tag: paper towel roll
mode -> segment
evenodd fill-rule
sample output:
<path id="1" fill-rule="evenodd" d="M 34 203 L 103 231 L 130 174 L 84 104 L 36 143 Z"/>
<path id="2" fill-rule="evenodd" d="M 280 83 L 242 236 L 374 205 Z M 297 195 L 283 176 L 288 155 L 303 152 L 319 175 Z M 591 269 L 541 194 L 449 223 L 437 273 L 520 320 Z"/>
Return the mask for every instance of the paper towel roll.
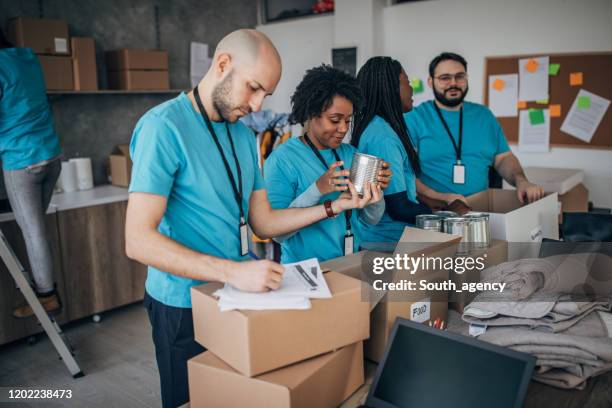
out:
<path id="1" fill-rule="evenodd" d="M 93 188 L 93 180 L 91 158 L 74 158 L 69 161 L 75 164 L 77 181 L 77 185 L 79 190 L 85 190 Z"/>
<path id="2" fill-rule="evenodd" d="M 74 162 L 64 161 L 61 163 L 60 184 L 61 187 L 64 192 L 72 192 L 77 190 L 78 186 L 77 182 L 76 165 Z"/>

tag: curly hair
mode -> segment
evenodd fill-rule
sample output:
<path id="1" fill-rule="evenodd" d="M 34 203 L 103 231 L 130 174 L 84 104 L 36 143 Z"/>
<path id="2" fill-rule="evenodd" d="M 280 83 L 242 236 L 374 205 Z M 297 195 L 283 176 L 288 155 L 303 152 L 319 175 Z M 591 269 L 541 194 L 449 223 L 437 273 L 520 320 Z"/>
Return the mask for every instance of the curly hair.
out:
<path id="1" fill-rule="evenodd" d="M 297 87 L 291 98 L 292 109 L 288 120 L 293 124 L 298 123 L 302 125 L 311 118 L 320 116 L 324 111 L 330 107 L 333 102 L 333 98 L 338 95 L 343 97 L 350 101 L 353 105 L 354 112 L 360 111 L 363 103 L 363 96 L 356 79 L 352 76 L 329 65 L 323 64 L 314 68 L 307 70 L 302 80 Z"/>

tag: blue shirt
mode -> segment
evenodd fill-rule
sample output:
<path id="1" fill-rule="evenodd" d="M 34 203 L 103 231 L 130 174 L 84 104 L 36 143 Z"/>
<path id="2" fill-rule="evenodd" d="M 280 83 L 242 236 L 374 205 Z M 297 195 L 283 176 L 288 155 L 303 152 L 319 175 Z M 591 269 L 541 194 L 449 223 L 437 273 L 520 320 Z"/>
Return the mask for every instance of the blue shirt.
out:
<path id="1" fill-rule="evenodd" d="M 269 198 L 271 205 L 274 209 L 288 208 L 293 201 L 319 179 L 331 164 L 337 161 L 331 149 L 318 150 L 328 165 L 324 167 L 311 148 L 297 138 L 292 138 L 280 146 L 269 156 L 264 165 L 264 173 Z M 302 229 L 281 243 L 281 263 L 288 263 L 316 257 L 320 262 L 344 255 L 344 239 L 346 228 L 346 221 L 344 213 L 334 218 L 327 218 Z M 346 169 L 350 169 L 355 148 L 343 142 L 336 150 Z M 351 224 L 353 228 L 354 240 L 354 251 L 359 250 L 359 237 L 355 227 L 357 223 L 357 210 L 352 210 L 351 215 Z M 339 191 L 321 196 L 317 204 L 321 204 L 326 200 L 334 200 L 340 195 Z"/>
<path id="2" fill-rule="evenodd" d="M 130 151 L 133 162 L 132 175 L 129 191 L 149 193 L 167 197 L 167 207 L 157 231 L 191 249 L 216 257 L 235 260 L 244 260 L 240 255 L 239 224 L 239 210 L 220 154 L 200 114 L 196 112 L 186 94 L 182 93 L 177 97 L 151 109 L 138 122 L 132 136 Z M 253 191 L 264 188 L 263 178 L 258 167 L 254 133 L 241 123 L 237 122 L 228 124 L 242 173 L 243 195 L 242 205 L 246 216 L 248 212 L 249 197 Z M 180 277 L 149 266 L 145 287 L 150 296 L 168 306 L 191 308 L 190 288 L 203 282 Z M 237 174 L 225 122 L 212 122 L 235 180 Z"/>
<path id="3" fill-rule="evenodd" d="M 358 148 L 360 152 L 379 157 L 388 162 L 393 173 L 388 188 L 384 191 L 384 195 L 390 195 L 406 191 L 408 200 L 416 202 L 416 178 L 405 149 L 399 137 L 388 123 L 381 117 L 375 116 L 363 132 L 360 139 Z M 398 242 L 407 224 L 400 221 L 393 220 L 386 211 L 377 225 L 370 225 L 360 221 L 359 225 L 362 241 L 371 243 L 386 242 Z"/>
<path id="4" fill-rule="evenodd" d="M 4 170 L 18 170 L 58 156 L 61 151 L 58 138 L 54 130 L 53 119 L 47 100 L 45 83 L 42 70 L 37 56 L 28 48 L 6 48 L 0 50 L 0 155 Z"/>
<path id="5" fill-rule="evenodd" d="M 461 160 L 465 168 L 465 184 L 455 184 L 452 179 L 453 167 L 456 162 L 456 153 L 452 143 L 434 107 L 434 101 L 429 101 L 421 104 L 410 112 L 404 115 L 407 124 L 418 151 L 422 171 L 420 180 L 429 187 L 439 192 L 461 194 L 466 196 L 479 192 L 488 188 L 489 166 L 493 165 L 496 155 L 509 151 L 509 147 L 501 127 L 491 111 L 483 105 L 467 102 L 463 103 L 463 138 L 461 156 Z M 459 132 L 459 111 L 440 110 L 457 144 Z"/>

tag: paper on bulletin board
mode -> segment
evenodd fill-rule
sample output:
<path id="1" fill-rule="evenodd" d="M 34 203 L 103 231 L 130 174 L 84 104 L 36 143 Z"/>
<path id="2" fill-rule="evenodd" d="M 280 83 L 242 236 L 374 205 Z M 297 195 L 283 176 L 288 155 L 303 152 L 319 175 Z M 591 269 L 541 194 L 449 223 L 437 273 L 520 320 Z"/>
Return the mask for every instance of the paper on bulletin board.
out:
<path id="1" fill-rule="evenodd" d="M 516 117 L 518 114 L 518 74 L 511 74 L 507 75 L 493 75 L 489 76 L 489 107 L 496 117 Z"/>
<path id="2" fill-rule="evenodd" d="M 550 118 L 548 109 L 540 110 L 543 114 L 543 123 L 538 123 L 541 121 L 536 121 L 534 122 L 530 117 L 530 110 L 521 110 L 519 113 L 519 132 L 518 149 L 522 152 L 548 152 L 550 143 Z"/>
<path id="3" fill-rule="evenodd" d="M 212 62 L 212 59 L 208 57 L 209 48 L 207 43 L 191 42 L 190 47 L 190 74 L 191 86 L 195 87 L 205 75 L 209 68 Z"/>
<path id="4" fill-rule="evenodd" d="M 549 56 L 543 57 L 519 59 L 519 100 L 524 101 L 535 101 L 549 99 Z"/>
<path id="5" fill-rule="evenodd" d="M 560 130 L 585 142 L 590 143 L 591 139 L 604 116 L 610 104 L 610 100 L 601 97 L 583 89 L 580 89 L 562 125 Z"/>
<path id="6" fill-rule="evenodd" d="M 421 74 L 409 75 L 410 80 L 413 81 L 417 78 L 421 80 L 422 91 L 417 93 L 413 92 L 413 107 L 417 106 L 424 102 L 434 99 L 434 95 L 432 89 L 428 86 L 427 82 L 428 74 Z"/>

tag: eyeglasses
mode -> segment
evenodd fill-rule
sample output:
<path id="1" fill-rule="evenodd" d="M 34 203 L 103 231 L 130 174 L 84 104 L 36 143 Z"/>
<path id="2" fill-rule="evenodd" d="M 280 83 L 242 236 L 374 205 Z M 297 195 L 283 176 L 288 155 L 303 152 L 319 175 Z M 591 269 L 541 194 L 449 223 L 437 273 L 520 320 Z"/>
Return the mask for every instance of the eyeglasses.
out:
<path id="1" fill-rule="evenodd" d="M 435 77 L 434 78 L 444 84 L 448 84 L 454 79 L 456 83 L 464 83 L 466 82 L 468 77 L 467 73 L 463 72 L 453 75 L 449 74 L 445 74 Z"/>

